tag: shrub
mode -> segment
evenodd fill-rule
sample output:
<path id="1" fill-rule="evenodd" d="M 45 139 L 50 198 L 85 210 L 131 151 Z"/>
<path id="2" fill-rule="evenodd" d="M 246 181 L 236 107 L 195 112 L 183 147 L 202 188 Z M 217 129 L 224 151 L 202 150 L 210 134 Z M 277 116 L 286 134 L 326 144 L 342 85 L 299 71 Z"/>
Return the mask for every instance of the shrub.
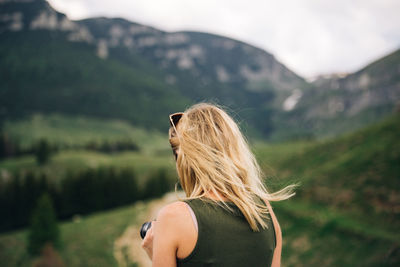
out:
<path id="1" fill-rule="evenodd" d="M 38 255 L 41 251 L 45 244 L 51 244 L 58 249 L 60 246 L 60 232 L 58 227 L 55 213 L 52 201 L 49 195 L 46 193 L 39 198 L 36 206 L 32 214 L 30 230 L 28 236 L 28 252 L 32 255 Z"/>

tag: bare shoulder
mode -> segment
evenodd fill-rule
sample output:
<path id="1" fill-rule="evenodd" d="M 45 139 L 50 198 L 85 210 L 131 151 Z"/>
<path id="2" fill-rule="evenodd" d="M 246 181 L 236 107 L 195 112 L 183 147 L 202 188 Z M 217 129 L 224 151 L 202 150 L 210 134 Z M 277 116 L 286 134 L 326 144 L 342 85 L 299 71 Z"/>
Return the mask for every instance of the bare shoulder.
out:
<path id="1" fill-rule="evenodd" d="M 185 222 L 187 217 L 189 216 L 190 218 L 190 213 L 185 202 L 179 201 L 178 201 L 167 205 L 162 208 L 159 212 L 157 216 L 157 221 L 167 221 L 177 223 L 183 220 Z"/>
<path id="2" fill-rule="evenodd" d="M 169 244 L 173 244 L 176 249 L 176 257 L 180 258 L 184 258 L 188 256 L 193 250 L 196 244 L 197 240 L 197 232 L 188 205 L 184 202 L 178 201 L 165 206 L 161 209 L 158 214 L 156 222 L 157 230 L 164 241 L 165 240 L 170 240 Z M 168 246 L 167 242 L 164 246 Z"/>
<path id="3" fill-rule="evenodd" d="M 179 247 L 181 246 L 185 239 L 189 235 L 193 235 L 193 225 L 192 221 L 191 216 L 186 203 L 179 201 L 172 203 L 165 206 L 160 210 L 157 216 L 156 223 L 156 231 L 161 233 L 160 236 L 163 236 L 164 239 L 170 238 Z"/>

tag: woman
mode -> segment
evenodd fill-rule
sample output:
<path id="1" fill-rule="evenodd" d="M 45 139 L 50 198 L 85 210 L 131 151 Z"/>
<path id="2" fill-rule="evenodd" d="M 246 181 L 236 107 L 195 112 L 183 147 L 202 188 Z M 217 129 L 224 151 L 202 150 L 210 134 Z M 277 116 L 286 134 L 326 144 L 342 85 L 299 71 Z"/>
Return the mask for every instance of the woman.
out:
<path id="1" fill-rule="evenodd" d="M 282 240 L 280 227 L 269 202 L 287 199 L 293 195 L 291 186 L 272 194 L 267 191 L 262 181 L 260 169 L 238 127 L 231 117 L 219 107 L 210 104 L 202 103 L 193 106 L 183 113 L 177 113 L 170 116 L 171 127 L 169 133 L 169 140 L 175 156 L 177 172 L 183 189 L 188 197 L 183 201 L 179 201 L 166 206 L 160 211 L 143 241 L 142 245 L 155 266 L 280 266 Z"/>

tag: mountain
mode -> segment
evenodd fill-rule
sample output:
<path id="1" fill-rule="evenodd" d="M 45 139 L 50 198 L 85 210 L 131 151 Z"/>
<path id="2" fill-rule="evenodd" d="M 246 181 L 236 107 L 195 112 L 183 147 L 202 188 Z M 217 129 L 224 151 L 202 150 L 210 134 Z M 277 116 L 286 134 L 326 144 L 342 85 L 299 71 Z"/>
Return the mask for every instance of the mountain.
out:
<path id="1" fill-rule="evenodd" d="M 282 119 L 287 122 L 286 129 L 292 128 L 300 134 L 319 136 L 332 136 L 357 129 L 379 120 L 392 112 L 399 107 L 400 101 L 400 49 L 370 64 L 356 72 L 345 76 L 321 77 L 313 82 L 310 89 L 302 92 L 302 96 L 293 110 Z M 301 124 L 298 123 L 301 117 Z"/>
<path id="2" fill-rule="evenodd" d="M 337 77 L 326 79 L 319 79 L 314 82 L 315 85 L 325 91 L 341 91 L 345 93 L 340 98 L 334 99 L 332 104 L 324 103 L 325 108 L 329 109 L 329 115 L 342 112 L 348 116 L 352 116 L 372 107 L 378 109 L 383 107 L 394 108 L 398 103 L 400 96 L 400 49 L 372 63 L 360 70 L 343 78 Z M 313 114 L 319 113 L 318 110 L 309 110 L 310 117 Z"/>
<path id="3" fill-rule="evenodd" d="M 109 118 L 121 118 L 143 127 L 161 128 L 166 119 L 165 112 L 172 112 L 176 107 L 181 108 L 190 101 L 179 94 L 177 89 L 164 83 L 160 72 L 139 56 L 131 58 L 137 64 L 129 66 L 114 59 L 104 60 L 97 56 L 88 30 L 69 20 L 62 14 L 55 11 L 44 1 L 6 1 L 1 3 L 1 18 L 2 16 L 0 51 L 0 70 L 2 77 L 0 84 L 0 117 L 4 119 L 14 119 L 37 112 L 48 113 L 83 114 L 93 116 Z"/>
<path id="4" fill-rule="evenodd" d="M 0 82 L 1 89 L 0 114 L 3 119 L 12 119 L 36 112 L 77 114 L 124 119 L 140 126 L 163 129 L 167 126 L 165 114 L 181 110 L 186 106 L 199 101 L 213 101 L 231 108 L 246 121 L 246 128 L 265 136 L 274 129 L 270 119 L 275 111 L 280 109 L 281 102 L 292 93 L 293 88 L 306 88 L 306 81 L 275 60 L 271 54 L 242 42 L 220 36 L 196 32 L 166 32 L 122 19 L 95 18 L 78 21 L 70 21 L 65 15 L 54 10 L 45 0 L 19 0 L 17 1 L 1 1 L 0 22 L 0 69 L 4 78 Z"/>
<path id="5" fill-rule="evenodd" d="M 208 33 L 183 31 L 177 32 L 167 32 L 119 18 L 93 18 L 77 21 L 70 20 L 63 14 L 56 11 L 44 0 L 0 0 L 0 7 L 0 121 L 17 119 L 35 113 L 59 113 L 69 115 L 82 115 L 126 120 L 137 126 L 165 130 L 168 126 L 166 114 L 183 110 L 191 104 L 202 101 L 209 101 L 226 106 L 241 123 L 247 134 L 273 140 L 322 137 L 330 136 L 355 129 L 375 121 L 392 112 L 400 96 L 399 82 L 400 60 L 398 51 L 344 78 L 319 79 L 313 83 L 309 83 L 276 60 L 273 55 L 261 49 L 233 39 Z"/>

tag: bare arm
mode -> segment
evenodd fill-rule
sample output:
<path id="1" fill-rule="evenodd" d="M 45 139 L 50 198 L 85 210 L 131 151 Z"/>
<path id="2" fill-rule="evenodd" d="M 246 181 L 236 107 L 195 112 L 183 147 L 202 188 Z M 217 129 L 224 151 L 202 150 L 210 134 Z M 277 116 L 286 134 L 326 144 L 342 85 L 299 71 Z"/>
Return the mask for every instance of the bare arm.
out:
<path id="1" fill-rule="evenodd" d="M 156 222 L 153 222 L 151 227 L 142 243 L 142 246 L 153 261 L 152 267 L 164 266 L 167 267 L 176 267 L 176 257 L 188 255 L 194 247 L 196 240 L 196 232 L 186 204 L 182 202 L 176 202 L 166 206 L 159 212 Z"/>
<path id="2" fill-rule="evenodd" d="M 281 262 L 282 242 L 282 234 L 281 229 L 273 210 L 269 202 L 267 201 L 264 202 L 267 204 L 273 223 L 275 229 L 276 241 L 276 247 L 274 251 L 273 258 L 272 262 L 271 267 L 279 267 L 281 266 Z"/>

